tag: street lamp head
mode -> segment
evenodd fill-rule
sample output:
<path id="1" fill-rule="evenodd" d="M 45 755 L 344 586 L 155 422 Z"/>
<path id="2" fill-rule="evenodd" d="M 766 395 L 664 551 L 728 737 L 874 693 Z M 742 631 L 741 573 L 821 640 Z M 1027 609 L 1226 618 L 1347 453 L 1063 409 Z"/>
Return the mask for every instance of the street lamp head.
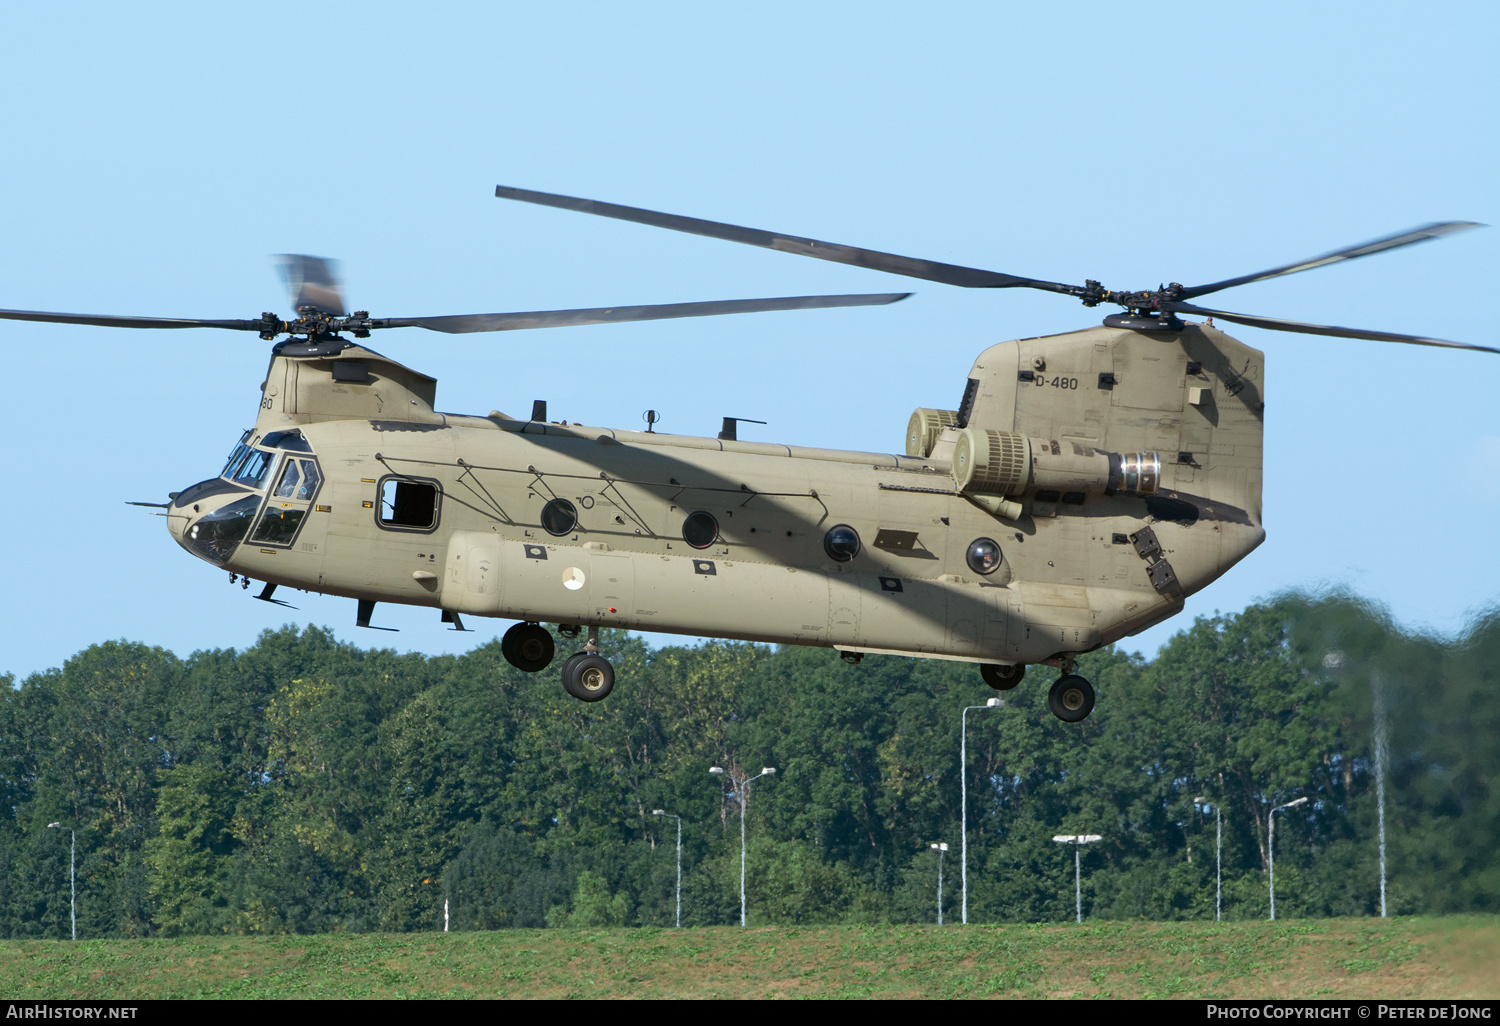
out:
<path id="1" fill-rule="evenodd" d="M 715 775 L 724 775 L 726 771 L 722 767 L 716 766 L 710 766 L 708 773 Z"/>
<path id="2" fill-rule="evenodd" d="M 775 767 L 764 767 L 762 770 L 762 775 L 776 775 L 777 771 Z"/>
<path id="3" fill-rule="evenodd" d="M 1003 699 L 996 697 L 992 697 L 986 701 L 986 707 L 991 708 L 1004 708 L 1004 703 Z"/>
<path id="4" fill-rule="evenodd" d="M 61 822 L 54 822 L 47 824 L 47 829 L 57 828 L 61 828 Z"/>
<path id="5" fill-rule="evenodd" d="M 656 816 L 661 816 L 665 814 L 663 809 L 655 809 L 651 811 L 651 815 Z"/>
<path id="6" fill-rule="evenodd" d="M 1309 799 L 1306 795 L 1286 804 L 1286 807 L 1294 807 L 1306 803 Z"/>

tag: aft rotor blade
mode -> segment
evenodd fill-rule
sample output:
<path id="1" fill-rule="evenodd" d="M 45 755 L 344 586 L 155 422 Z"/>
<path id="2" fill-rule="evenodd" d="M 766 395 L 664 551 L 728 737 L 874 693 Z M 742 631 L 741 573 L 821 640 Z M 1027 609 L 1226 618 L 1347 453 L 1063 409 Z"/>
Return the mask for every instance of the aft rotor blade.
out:
<path id="1" fill-rule="evenodd" d="M 892 294 L 813 296 L 564 310 L 382 319 L 377 326 L 394 327 L 415 326 L 448 333 L 461 333 L 528 329 L 787 310 L 884 305 L 902 300 L 911 293 Z"/>
<path id="2" fill-rule="evenodd" d="M 1205 285 L 1182 289 L 1180 296 L 1190 299 L 1240 285 L 1304 271 L 1436 238 L 1467 229 L 1484 226 L 1475 222 L 1455 221 L 1428 224 L 1358 245 L 1334 251 L 1321 256 L 1256 273 Z"/>
<path id="3" fill-rule="evenodd" d="M 300 254 L 280 254 L 276 259 L 289 290 L 293 310 L 299 314 L 310 309 L 335 317 L 345 316 L 346 312 L 336 271 L 336 262 L 331 259 Z"/>
<path id="4" fill-rule="evenodd" d="M 497 185 L 496 197 L 504 198 L 629 221 L 785 252 L 963 287 L 978 288 L 1028 287 L 1072 295 L 1082 295 L 1081 287 L 892 254 L 740 226 L 585 199 Z"/>
<path id="5" fill-rule="evenodd" d="M 1334 326 L 1328 326 L 1203 308 L 1178 302 L 1162 303 L 1163 308 L 1176 312 L 1212 317 L 1244 325 L 1282 331 L 1359 339 L 1395 342 L 1449 348 L 1473 350 L 1500 354 L 1500 349 L 1484 346 L 1413 335 Z"/>
<path id="6" fill-rule="evenodd" d="M 130 328 L 213 328 L 260 331 L 265 329 L 266 322 L 262 320 L 216 320 L 79 314 L 16 310 L 0 310 L 0 319 L 77 324 Z"/>

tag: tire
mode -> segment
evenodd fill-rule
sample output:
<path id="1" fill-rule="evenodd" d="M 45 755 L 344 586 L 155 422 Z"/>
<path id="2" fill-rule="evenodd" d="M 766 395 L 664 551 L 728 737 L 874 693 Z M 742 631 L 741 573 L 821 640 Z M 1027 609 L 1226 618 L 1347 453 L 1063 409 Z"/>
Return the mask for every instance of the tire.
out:
<path id="1" fill-rule="evenodd" d="M 561 677 L 564 688 L 571 696 L 585 702 L 597 702 L 608 696 L 614 685 L 615 675 L 611 664 L 602 656 L 590 653 L 578 653 L 568 659 L 562 669 Z"/>
<path id="2" fill-rule="evenodd" d="M 1070 674 L 1061 677 L 1051 688 L 1048 698 L 1049 709 L 1060 720 L 1070 723 L 1080 722 L 1090 714 L 1095 704 L 1095 693 L 1090 683 L 1081 676 Z"/>
<path id="3" fill-rule="evenodd" d="M 507 630 L 501 641 L 501 651 L 508 662 L 516 668 L 529 673 L 537 672 L 547 667 L 554 660 L 555 646 L 552 636 L 546 629 L 535 623 L 517 623 Z"/>
<path id="4" fill-rule="evenodd" d="M 1024 664 L 1005 665 L 995 664 L 982 664 L 980 668 L 981 675 L 985 683 L 993 689 L 999 691 L 1007 691 L 1017 686 L 1025 676 L 1026 668 Z"/>

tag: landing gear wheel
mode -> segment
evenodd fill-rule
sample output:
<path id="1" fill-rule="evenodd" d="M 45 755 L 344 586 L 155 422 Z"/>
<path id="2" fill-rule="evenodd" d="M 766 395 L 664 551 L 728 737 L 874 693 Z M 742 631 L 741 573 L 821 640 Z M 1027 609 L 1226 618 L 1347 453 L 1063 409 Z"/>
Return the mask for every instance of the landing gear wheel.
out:
<path id="1" fill-rule="evenodd" d="M 569 658 L 562 668 L 561 677 L 564 688 L 571 696 L 586 702 L 596 702 L 606 698 L 613 688 L 615 676 L 612 666 L 604 657 L 593 653 L 581 652 Z"/>
<path id="2" fill-rule="evenodd" d="M 1014 688 L 1021 682 L 1025 675 L 1026 668 L 1024 664 L 1007 665 L 993 664 L 982 664 L 980 668 L 981 676 L 986 684 L 997 691 L 1005 691 Z"/>
<path id="3" fill-rule="evenodd" d="M 1090 683 L 1083 677 L 1073 674 L 1067 674 L 1058 679 L 1051 688 L 1048 698 L 1049 709 L 1060 720 L 1071 723 L 1080 722 L 1089 715 L 1095 704 L 1095 693 Z"/>
<path id="4" fill-rule="evenodd" d="M 555 647 L 552 635 L 537 623 L 517 623 L 505 632 L 501 640 L 501 651 L 506 660 L 518 669 L 531 673 L 537 672 L 548 666 L 554 657 Z"/>

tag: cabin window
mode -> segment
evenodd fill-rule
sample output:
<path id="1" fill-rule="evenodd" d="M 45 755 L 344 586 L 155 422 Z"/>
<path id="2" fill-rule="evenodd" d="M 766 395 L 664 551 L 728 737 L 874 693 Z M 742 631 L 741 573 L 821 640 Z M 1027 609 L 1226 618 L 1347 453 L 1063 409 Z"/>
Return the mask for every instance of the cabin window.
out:
<path id="1" fill-rule="evenodd" d="M 574 530 L 578 521 L 578 513 L 572 502 L 562 498 L 553 498 L 546 503 L 541 512 L 541 525 L 550 535 L 563 536 Z"/>
<path id="2" fill-rule="evenodd" d="M 436 528 L 438 521 L 440 491 L 437 482 L 417 479 L 386 477 L 380 483 L 380 497 L 377 516 L 378 523 L 384 528 L 395 530 L 429 531 Z"/>
<path id="3" fill-rule="evenodd" d="M 703 549 L 709 547 L 718 539 L 719 527 L 713 515 L 705 511 L 696 511 L 685 519 L 682 529 L 682 537 L 692 548 Z"/>

